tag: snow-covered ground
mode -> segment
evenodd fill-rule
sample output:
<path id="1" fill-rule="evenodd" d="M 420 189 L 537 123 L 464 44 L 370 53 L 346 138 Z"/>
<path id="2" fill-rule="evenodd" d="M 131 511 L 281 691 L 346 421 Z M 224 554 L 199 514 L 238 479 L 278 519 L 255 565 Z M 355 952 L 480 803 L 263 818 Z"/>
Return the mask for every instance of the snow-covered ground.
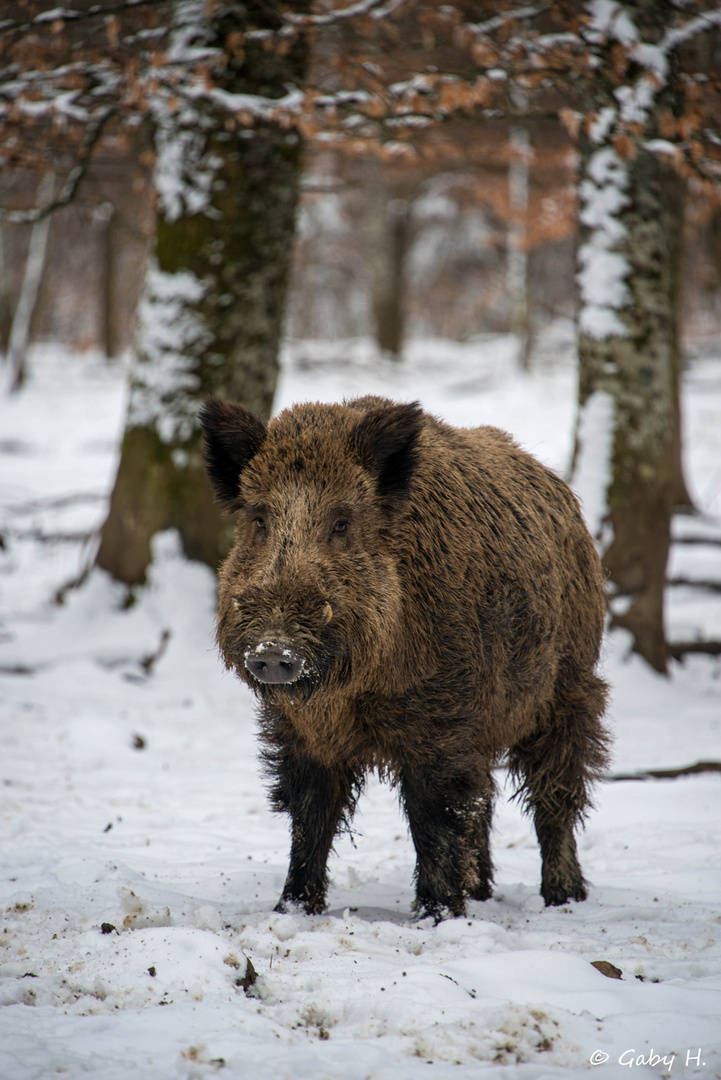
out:
<path id="1" fill-rule="evenodd" d="M 53 595 L 84 566 L 88 535 L 103 519 L 124 411 L 123 369 L 45 349 L 35 357 L 32 380 L 20 395 L 0 403 L 0 611 L 0 813 L 2 844 L 0 859 L 0 1077 L 4 1080 L 172 1080 L 208 1077 L 327 1080 L 403 1080 L 480 1077 L 526 1080 L 563 1076 L 721 1077 L 721 774 L 702 773 L 673 780 L 629 780 L 604 784 L 578 847 L 592 891 L 588 902 L 545 911 L 538 893 L 540 862 L 530 823 L 505 799 L 498 804 L 494 834 L 497 889 L 492 901 L 470 904 L 468 917 L 439 924 L 411 920 L 413 849 L 392 792 L 372 780 L 358 810 L 354 839 L 343 837 L 331 862 L 330 912 L 317 917 L 272 912 L 287 869 L 288 823 L 268 810 L 256 758 L 252 697 L 223 670 L 213 644 L 214 583 L 209 569 L 183 560 L 172 533 L 158 537 L 150 584 L 126 610 L 122 590 L 98 572 L 59 605 Z M 278 405 L 371 392 L 415 400 L 455 424 L 498 423 L 549 464 L 565 472 L 573 427 L 574 376 L 568 341 L 553 339 L 530 376 L 513 372 L 513 342 L 495 337 L 462 346 L 441 342 L 413 343 L 403 364 L 380 361 L 365 344 L 287 347 Z M 629 640 L 618 631 L 606 641 L 604 667 L 614 691 L 609 720 L 616 737 L 616 774 L 721 759 L 721 662 L 695 655 L 662 680 L 629 653 Z M 687 583 L 673 586 L 669 607 L 670 638 L 721 637 L 721 595 L 687 582 L 721 580 L 721 358 L 696 363 L 687 375 L 684 401 L 689 479 L 706 517 L 679 521 L 669 576 Z M 591 965 L 606 960 L 624 973 L 614 980 Z"/>

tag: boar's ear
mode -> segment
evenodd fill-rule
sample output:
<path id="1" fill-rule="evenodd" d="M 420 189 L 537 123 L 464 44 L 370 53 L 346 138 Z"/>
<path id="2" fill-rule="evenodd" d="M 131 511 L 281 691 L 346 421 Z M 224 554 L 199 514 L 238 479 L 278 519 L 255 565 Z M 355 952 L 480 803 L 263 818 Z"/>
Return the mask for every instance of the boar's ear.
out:
<path id="1" fill-rule="evenodd" d="M 423 414 L 419 402 L 409 404 L 384 405 L 369 410 L 353 431 L 354 448 L 362 464 L 376 477 L 379 493 L 383 497 L 391 499 L 405 496 L 417 462 L 417 443 L 423 424 Z"/>
<path id="2" fill-rule="evenodd" d="M 199 419 L 204 434 L 203 455 L 208 476 L 218 501 L 229 513 L 239 508 L 239 476 L 259 449 L 268 433 L 264 423 L 241 405 L 224 402 L 216 398 L 209 398 L 200 406 Z"/>

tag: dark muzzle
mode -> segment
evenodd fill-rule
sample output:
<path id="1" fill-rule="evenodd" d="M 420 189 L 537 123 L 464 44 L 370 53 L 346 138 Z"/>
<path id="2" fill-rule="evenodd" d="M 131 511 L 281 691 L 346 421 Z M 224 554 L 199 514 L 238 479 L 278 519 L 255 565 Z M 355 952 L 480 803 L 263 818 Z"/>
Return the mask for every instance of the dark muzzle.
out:
<path id="1" fill-rule="evenodd" d="M 306 667 L 305 659 L 296 653 L 291 647 L 286 644 L 268 641 L 262 642 L 246 653 L 244 659 L 246 668 L 255 679 L 264 684 L 292 684 L 304 674 Z"/>

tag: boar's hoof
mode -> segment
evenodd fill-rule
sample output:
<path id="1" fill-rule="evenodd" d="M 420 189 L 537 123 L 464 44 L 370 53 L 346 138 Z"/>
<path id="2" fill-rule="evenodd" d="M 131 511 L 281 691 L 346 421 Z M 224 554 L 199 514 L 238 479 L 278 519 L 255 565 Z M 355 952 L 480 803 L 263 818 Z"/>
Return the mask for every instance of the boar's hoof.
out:
<path id="1" fill-rule="evenodd" d="M 570 900 L 581 902 L 587 899 L 588 891 L 584 881 L 581 879 L 568 885 L 561 882 L 542 882 L 541 893 L 546 907 L 551 906 L 562 906 Z"/>
<path id="2" fill-rule="evenodd" d="M 448 919 L 453 918 L 462 917 L 466 915 L 466 907 L 464 902 L 461 900 L 450 905 L 432 902 L 415 905 L 415 920 L 420 922 L 431 917 L 434 926 Z"/>
<path id="3" fill-rule="evenodd" d="M 290 684 L 294 682 L 303 674 L 305 667 L 304 658 L 299 655 L 287 645 L 271 642 L 263 642 L 245 654 L 245 667 L 255 679 L 264 684 Z"/>

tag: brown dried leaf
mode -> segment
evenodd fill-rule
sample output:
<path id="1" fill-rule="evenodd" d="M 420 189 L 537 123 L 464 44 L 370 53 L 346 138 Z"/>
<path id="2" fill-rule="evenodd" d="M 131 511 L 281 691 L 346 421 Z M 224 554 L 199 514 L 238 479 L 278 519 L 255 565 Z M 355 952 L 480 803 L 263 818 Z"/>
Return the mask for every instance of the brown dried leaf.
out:
<path id="1" fill-rule="evenodd" d="M 117 15 L 113 15 L 106 20 L 105 29 L 106 37 L 109 44 L 112 48 L 117 48 L 120 41 L 121 21 Z"/>
<path id="2" fill-rule="evenodd" d="M 676 119 L 671 113 L 666 110 L 662 110 L 657 113 L 657 123 L 660 135 L 665 138 L 672 138 L 677 134 L 678 128 L 678 124 Z"/>
<path id="3" fill-rule="evenodd" d="M 637 152 L 637 146 L 635 141 L 628 134 L 619 134 L 612 139 L 614 148 L 620 157 L 624 159 L 631 160 L 635 159 Z"/>
<path id="4" fill-rule="evenodd" d="M 237 58 L 242 60 L 245 52 L 244 48 L 245 34 L 241 31 L 237 30 L 230 33 L 226 36 L 225 43 L 225 47 L 227 52 Z"/>
<path id="5" fill-rule="evenodd" d="M 605 960 L 591 962 L 591 965 L 595 968 L 602 974 L 609 978 L 618 979 L 622 979 L 622 970 Z"/>
<path id="6" fill-rule="evenodd" d="M 246 968 L 245 975 L 236 979 L 236 985 L 242 988 L 247 995 L 250 989 L 254 986 L 257 981 L 258 975 L 249 957 L 246 957 Z"/>
<path id="7" fill-rule="evenodd" d="M 678 119 L 678 129 L 679 133 L 683 139 L 688 139 L 699 131 L 701 119 L 700 115 L 694 110 L 689 109 Z"/>
<path id="8" fill-rule="evenodd" d="M 582 117 L 580 113 L 568 107 L 564 107 L 559 110 L 558 115 L 564 127 L 573 139 L 577 139 L 580 129 Z"/>
<path id="9" fill-rule="evenodd" d="M 475 63 L 482 67 L 494 67 L 498 65 L 498 51 L 491 43 L 485 40 L 481 39 L 472 46 L 471 54 Z"/>

